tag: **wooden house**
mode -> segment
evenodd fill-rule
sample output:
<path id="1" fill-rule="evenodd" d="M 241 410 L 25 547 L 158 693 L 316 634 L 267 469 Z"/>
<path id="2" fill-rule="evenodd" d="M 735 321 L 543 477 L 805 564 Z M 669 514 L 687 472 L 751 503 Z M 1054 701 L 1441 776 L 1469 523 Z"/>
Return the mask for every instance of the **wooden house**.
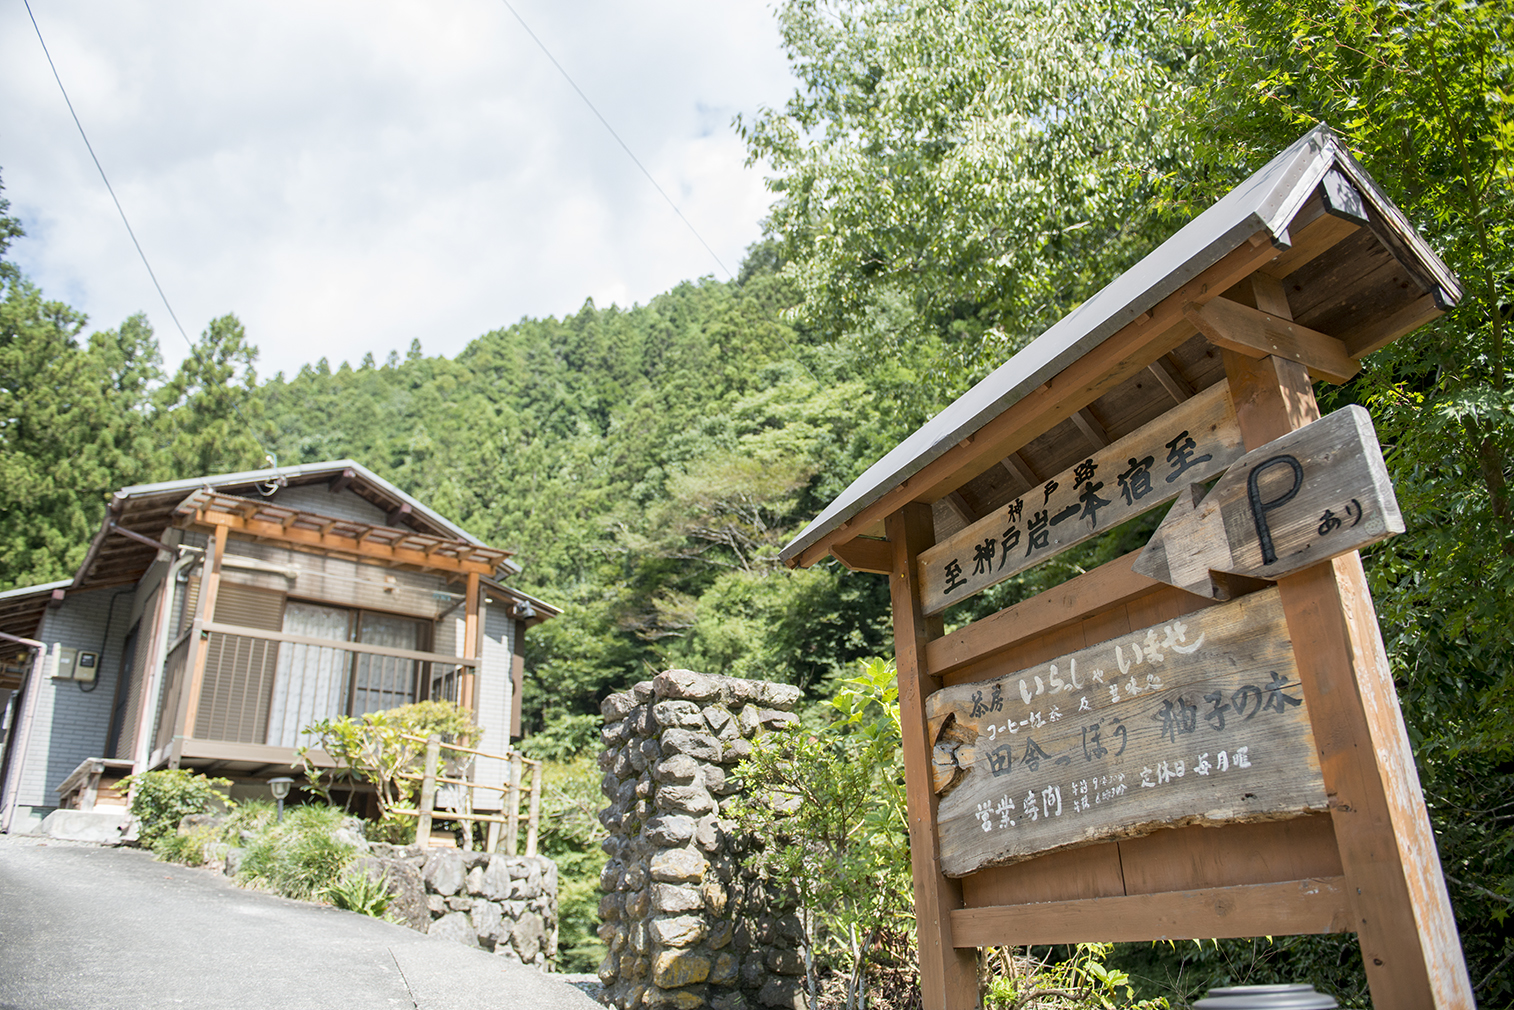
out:
<path id="1" fill-rule="evenodd" d="M 184 766 L 235 780 L 237 792 L 267 797 L 264 779 L 292 773 L 295 748 L 312 742 L 304 728 L 323 718 L 372 712 L 419 700 L 450 699 L 470 708 L 497 751 L 519 734 L 524 632 L 560 611 L 506 584 L 520 570 L 507 551 L 489 546 L 354 461 L 338 461 L 124 487 L 110 496 L 106 516 L 74 578 L 0 593 L 0 689 L 8 692 L 0 809 L 6 830 L 25 830 L 58 806 L 89 809 L 125 772 Z M 504 761 L 480 761 L 474 775 L 487 785 L 504 783 Z"/>

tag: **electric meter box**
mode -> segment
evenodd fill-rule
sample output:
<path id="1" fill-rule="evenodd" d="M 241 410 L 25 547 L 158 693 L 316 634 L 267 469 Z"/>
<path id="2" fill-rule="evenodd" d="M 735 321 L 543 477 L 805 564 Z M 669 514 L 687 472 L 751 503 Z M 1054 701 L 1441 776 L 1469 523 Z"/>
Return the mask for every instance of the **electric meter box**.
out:
<path id="1" fill-rule="evenodd" d="M 81 682 L 92 683 L 96 680 L 99 664 L 99 654 L 94 652 L 79 651 L 74 666 L 74 680 Z"/>
<path id="2" fill-rule="evenodd" d="M 53 679 L 92 682 L 96 679 L 99 663 L 99 654 L 94 652 L 81 651 L 74 648 L 60 647 L 57 652 L 57 662 L 52 674 Z"/>

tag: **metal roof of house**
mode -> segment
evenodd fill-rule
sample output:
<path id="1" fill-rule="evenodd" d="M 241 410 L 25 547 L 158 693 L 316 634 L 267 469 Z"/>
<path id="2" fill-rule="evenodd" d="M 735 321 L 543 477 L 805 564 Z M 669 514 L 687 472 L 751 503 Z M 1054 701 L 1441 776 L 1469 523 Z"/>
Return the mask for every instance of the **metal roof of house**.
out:
<path id="1" fill-rule="evenodd" d="M 1288 246 L 1287 226 L 1334 168 L 1352 182 L 1365 204 L 1373 232 L 1443 309 L 1455 304 L 1462 296 L 1457 280 L 1329 128 L 1322 125 L 1310 131 L 1132 267 L 1029 344 L 872 465 L 780 552 L 788 563 L 909 478 L 1218 261 L 1265 228 L 1279 247 Z"/>

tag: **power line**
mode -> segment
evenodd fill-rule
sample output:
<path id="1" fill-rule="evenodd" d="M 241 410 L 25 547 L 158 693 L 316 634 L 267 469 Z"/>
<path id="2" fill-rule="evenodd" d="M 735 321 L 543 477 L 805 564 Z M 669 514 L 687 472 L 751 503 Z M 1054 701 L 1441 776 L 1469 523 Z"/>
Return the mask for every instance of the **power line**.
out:
<path id="1" fill-rule="evenodd" d="M 126 230 L 142 262 L 174 325 L 189 348 L 191 357 L 197 358 L 209 369 L 210 364 L 201 354 L 199 349 L 187 334 L 171 305 L 137 237 L 76 112 L 42 34 L 28 0 L 23 1 L 48 64 L 82 139 L 115 206 Z M 232 399 L 231 406 L 248 431 L 266 454 L 271 454 L 243 414 L 238 403 Z"/>
<path id="2" fill-rule="evenodd" d="M 23 0 L 52 73 L 79 132 L 141 260 L 178 331 L 194 352 L 194 346 L 178 319 L 141 246 L 94 150 L 67 93 L 29 4 L 29 0 Z"/>
<path id="3" fill-rule="evenodd" d="M 509 0 L 500 0 L 525 31 L 659 194 L 709 254 L 729 280 L 735 280 L 734 276 L 713 249 L 603 115 L 567 71 L 526 22 Z M 820 386 L 820 381 L 785 335 L 780 334 L 797 364 Z"/>
<path id="4" fill-rule="evenodd" d="M 500 0 L 600 122 L 717 264 L 728 279 L 735 279 L 733 275 L 713 249 L 656 180 L 556 58 L 524 20 L 509 0 Z"/>

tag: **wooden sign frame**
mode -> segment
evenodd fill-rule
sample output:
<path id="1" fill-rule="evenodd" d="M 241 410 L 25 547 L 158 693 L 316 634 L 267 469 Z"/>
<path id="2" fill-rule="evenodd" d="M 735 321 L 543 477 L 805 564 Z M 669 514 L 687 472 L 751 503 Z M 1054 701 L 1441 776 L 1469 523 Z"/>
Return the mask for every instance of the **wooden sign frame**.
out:
<path id="1" fill-rule="evenodd" d="M 1375 1005 L 1379 1009 L 1472 1006 L 1471 988 L 1412 755 L 1359 555 L 1353 550 L 1268 582 L 1218 573 L 1180 589 L 1134 571 L 1138 550 L 946 635 L 939 593 L 926 593 L 921 558 L 942 561 L 937 540 L 958 543 L 1011 499 L 1217 384 L 1228 394 L 1245 451 L 1257 449 L 1320 418 L 1311 382 L 1349 380 L 1361 357 L 1427 321 L 1461 295 L 1454 278 L 1326 128 L 1314 130 L 1163 247 L 1080 309 L 1081 336 L 1067 319 L 950 408 L 870 470 L 782 552 L 789 565 L 808 565 L 831 553 L 851 569 L 888 574 L 891 586 L 923 997 L 929 1010 L 964 1010 L 978 1005 L 975 948 L 983 946 L 1355 932 Z M 1139 826 L 1137 837 L 1097 838 L 952 876 L 943 871 L 939 786 L 956 774 L 938 750 L 947 687 L 1004 683 L 1007 676 L 1265 589 L 1281 606 L 1328 810 L 1272 819 Z"/>

